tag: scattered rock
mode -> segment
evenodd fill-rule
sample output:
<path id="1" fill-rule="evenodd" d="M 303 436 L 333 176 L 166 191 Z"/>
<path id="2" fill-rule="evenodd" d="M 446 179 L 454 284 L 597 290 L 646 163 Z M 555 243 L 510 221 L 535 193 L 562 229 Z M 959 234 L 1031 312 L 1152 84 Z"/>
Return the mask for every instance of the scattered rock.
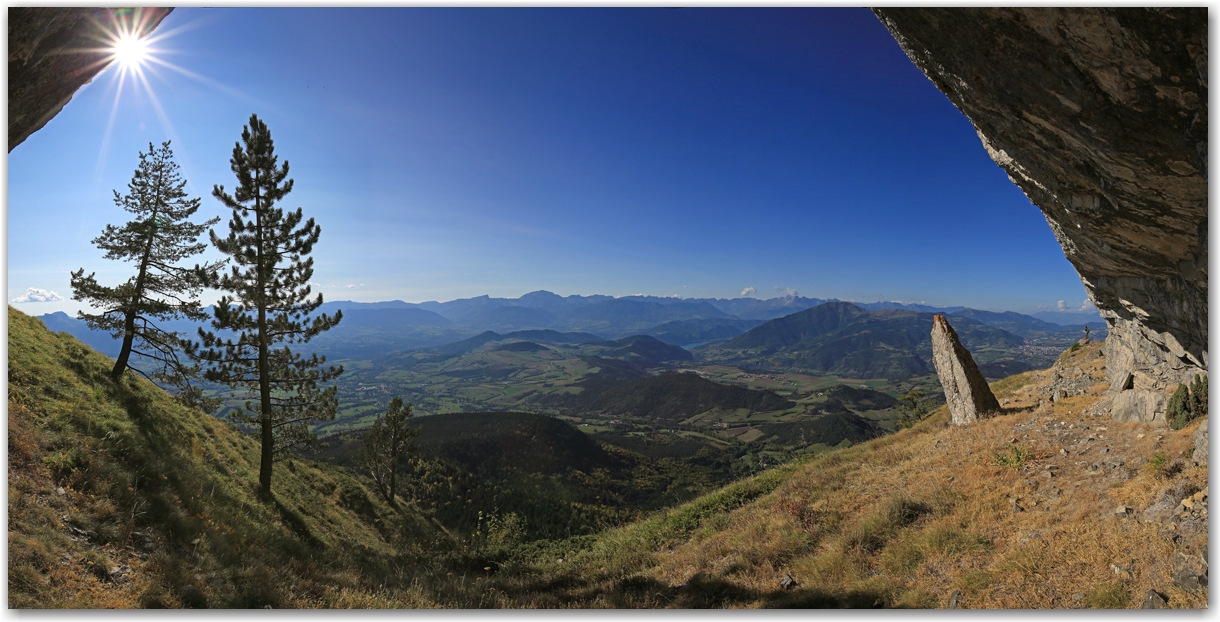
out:
<path id="1" fill-rule="evenodd" d="M 956 333 L 943 315 L 935 315 L 931 334 L 933 350 L 933 359 L 951 414 L 951 424 L 960 426 L 975 422 L 980 418 L 1001 411 L 998 402 L 969 352 L 961 343 Z"/>
<path id="2" fill-rule="evenodd" d="M 1144 599 L 1140 609 L 1167 609 L 1167 601 L 1165 597 L 1153 589 L 1149 589 L 1147 594 Z"/>
<path id="3" fill-rule="evenodd" d="M 1185 553 L 1181 551 L 1175 551 L 1171 559 L 1172 567 L 1172 577 L 1175 585 L 1188 592 L 1199 592 L 1207 588 L 1208 565 L 1206 560 L 1200 556 Z"/>
<path id="4" fill-rule="evenodd" d="M 1124 519 L 1131 515 L 1133 509 L 1125 505 L 1120 505 L 1115 508 L 1114 512 L 1117 518 Z"/>
<path id="5" fill-rule="evenodd" d="M 955 590 L 951 593 L 948 604 L 948 609 L 961 609 L 961 603 L 960 601 L 963 593 L 959 590 Z"/>
<path id="6" fill-rule="evenodd" d="M 1208 434 L 1209 419 L 1205 419 L 1197 430 L 1194 436 L 1194 450 L 1191 457 L 1191 461 L 1196 465 L 1203 465 L 1208 463 L 1208 452 L 1209 432 Z"/>
<path id="7" fill-rule="evenodd" d="M 789 575 L 785 574 L 779 581 L 779 585 L 780 589 L 785 590 L 789 590 L 795 588 L 797 584 L 795 580 Z"/>

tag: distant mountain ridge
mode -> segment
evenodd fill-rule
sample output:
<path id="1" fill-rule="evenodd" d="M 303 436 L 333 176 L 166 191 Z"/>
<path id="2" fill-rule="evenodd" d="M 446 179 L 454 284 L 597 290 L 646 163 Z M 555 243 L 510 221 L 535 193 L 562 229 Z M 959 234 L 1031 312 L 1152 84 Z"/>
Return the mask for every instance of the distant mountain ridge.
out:
<path id="1" fill-rule="evenodd" d="M 689 299 L 648 296 L 558 295 L 541 289 L 514 299 L 485 296 L 441 302 L 407 303 L 399 300 L 368 303 L 333 301 L 323 304 L 318 311 L 332 314 L 342 309 L 345 318 L 337 327 L 316 337 L 309 345 L 333 360 L 374 358 L 386 353 L 444 346 L 491 331 L 502 335 L 523 331 L 551 331 L 557 334 L 585 333 L 593 340 L 617 339 L 637 335 L 650 335 L 670 345 L 693 346 L 737 337 L 758 325 L 829 303 L 848 304 L 865 311 L 899 310 L 948 314 L 1000 328 L 1020 337 L 1055 335 L 1062 337 L 1079 333 L 1084 325 L 1061 326 L 1024 314 L 891 302 L 853 303 L 796 296 L 770 298 Z M 116 355 L 119 343 L 108 335 L 91 331 L 79 320 L 60 312 L 40 317 L 53 330 L 67 332 L 105 354 Z M 194 336 L 201 324 L 181 320 L 165 323 L 165 328 Z M 1090 325 L 1096 338 L 1104 338 L 1104 322 Z M 548 341 L 521 336 L 544 344 Z"/>

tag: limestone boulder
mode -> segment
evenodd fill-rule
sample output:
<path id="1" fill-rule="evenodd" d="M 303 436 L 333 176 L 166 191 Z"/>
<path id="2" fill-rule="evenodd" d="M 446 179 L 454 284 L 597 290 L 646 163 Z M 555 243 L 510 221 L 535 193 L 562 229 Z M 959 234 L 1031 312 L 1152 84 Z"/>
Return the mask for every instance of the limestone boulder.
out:
<path id="1" fill-rule="evenodd" d="M 951 414 L 951 424 L 960 426 L 972 423 L 985 416 L 999 412 L 1001 407 L 978 368 L 970 353 L 962 344 L 956 333 L 943 315 L 935 315 L 931 335 L 934 362 Z"/>
<path id="2" fill-rule="evenodd" d="M 1192 462 L 1196 465 L 1206 465 L 1208 462 L 1209 432 L 1208 434 L 1209 419 L 1205 419 L 1196 432 L 1194 436 L 1194 450 L 1191 456 Z"/>

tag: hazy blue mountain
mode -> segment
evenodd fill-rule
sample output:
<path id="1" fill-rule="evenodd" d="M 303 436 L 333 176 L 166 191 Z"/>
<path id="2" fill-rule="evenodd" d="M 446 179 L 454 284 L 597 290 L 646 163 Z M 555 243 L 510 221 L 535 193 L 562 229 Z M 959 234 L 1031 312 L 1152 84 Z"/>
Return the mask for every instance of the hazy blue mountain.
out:
<path id="1" fill-rule="evenodd" d="M 930 335 L 933 313 L 901 309 L 865 310 L 851 303 L 831 302 L 765 323 L 735 338 L 696 349 L 704 359 L 764 366 L 775 368 L 794 367 L 821 373 L 857 378 L 900 378 L 932 372 Z M 983 348 L 998 349 L 1016 349 L 1025 343 L 1021 337 L 969 318 L 957 317 L 951 322 L 964 343 L 973 353 Z"/>
<path id="2" fill-rule="evenodd" d="M 747 298 L 743 297 L 732 299 L 695 299 L 711 304 L 727 314 L 742 319 L 760 320 L 764 321 L 781 317 L 828 302 L 820 299 L 795 296 L 786 296 L 769 299 Z"/>
<path id="3" fill-rule="evenodd" d="M 709 319 L 676 320 L 659 325 L 642 332 L 666 343 L 683 346 L 732 338 L 762 323 L 762 320 L 749 320 L 717 318 Z"/>
<path id="4" fill-rule="evenodd" d="M 1078 313 L 1074 312 L 1040 311 L 1032 314 L 1036 318 L 1049 322 L 1065 326 L 1073 326 L 1078 328 L 1083 331 L 1083 328 L 1086 324 L 1095 329 L 1100 325 L 1105 326 L 1104 321 L 1099 312 Z"/>
<path id="5" fill-rule="evenodd" d="M 504 336 L 492 331 L 486 331 L 475 336 L 460 341 L 439 346 L 432 349 L 442 354 L 450 356 L 458 356 L 474 350 L 490 342 L 504 339 Z"/>
<path id="6" fill-rule="evenodd" d="M 558 319 L 555 314 L 545 309 L 507 305 L 502 306 L 483 308 L 461 316 L 464 324 L 494 330 L 543 329 L 557 326 Z"/>
<path id="7" fill-rule="evenodd" d="M 607 341 L 602 337 L 594 334 L 581 332 L 562 332 L 546 329 L 544 330 L 524 330 L 511 332 L 504 335 L 505 338 L 516 338 L 536 341 L 540 343 L 555 344 L 586 344 Z"/>
<path id="8" fill-rule="evenodd" d="M 603 357 L 618 358 L 645 365 L 656 365 L 673 361 L 693 360 L 693 354 L 680 347 L 664 343 L 651 336 L 636 335 L 627 338 L 599 343 L 594 345 L 604 346 L 609 349 L 598 354 Z"/>
<path id="9" fill-rule="evenodd" d="M 56 312 L 37 317 L 53 332 L 66 332 L 95 350 L 112 358 L 117 357 L 122 345 L 120 340 L 111 337 L 109 333 L 90 330 L 86 323 L 63 312 Z"/>
<path id="10" fill-rule="evenodd" d="M 664 303 L 626 298 L 620 298 L 595 303 L 577 308 L 564 319 L 563 326 L 568 330 L 579 330 L 614 336 L 625 336 L 635 334 L 654 326 L 673 320 L 718 318 L 734 319 L 708 303 L 683 301 Z"/>
<path id="11" fill-rule="evenodd" d="M 422 309 L 406 307 L 401 308 L 391 307 L 357 307 L 343 310 L 343 318 L 338 326 L 331 331 L 332 335 L 337 330 L 361 328 L 391 330 L 404 327 L 419 326 L 451 326 L 453 322 L 433 312 Z"/>
<path id="12" fill-rule="evenodd" d="M 527 341 L 513 341 L 497 346 L 491 350 L 495 351 L 522 352 L 541 352 L 548 351 L 551 349 L 535 342 Z"/>
<path id="13" fill-rule="evenodd" d="M 869 310 L 900 309 L 920 311 L 936 314 L 950 314 L 956 312 L 964 308 L 959 306 L 941 307 L 912 303 L 901 303 L 892 301 L 886 302 L 879 301 L 870 303 L 856 302 L 851 303 L 863 309 Z"/>

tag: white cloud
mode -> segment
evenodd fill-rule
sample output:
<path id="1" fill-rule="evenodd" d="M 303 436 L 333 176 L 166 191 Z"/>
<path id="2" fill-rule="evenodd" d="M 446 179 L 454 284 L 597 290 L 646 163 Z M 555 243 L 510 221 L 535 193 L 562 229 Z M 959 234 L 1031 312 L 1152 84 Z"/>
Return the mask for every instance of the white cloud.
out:
<path id="1" fill-rule="evenodd" d="M 29 288 L 26 294 L 10 301 L 14 303 L 53 302 L 62 301 L 65 299 L 53 291 L 36 288 Z"/>
<path id="2" fill-rule="evenodd" d="M 1060 312 L 1077 313 L 1093 312 L 1097 310 L 1096 306 L 1089 300 L 1087 299 L 1082 301 L 1079 305 L 1068 305 L 1065 300 L 1060 300 L 1054 305 L 1053 310 Z M 1039 310 L 1048 310 L 1048 305 L 1039 305 Z"/>
<path id="3" fill-rule="evenodd" d="M 353 284 L 350 284 L 346 285 L 347 290 L 348 289 L 354 289 L 358 287 L 357 285 Z"/>
<path id="4" fill-rule="evenodd" d="M 790 297 L 795 297 L 800 295 L 795 289 L 789 287 L 785 288 L 777 286 L 774 288 L 781 296 Z"/>
<path id="5" fill-rule="evenodd" d="M 740 297 L 752 296 L 756 294 L 756 289 L 753 287 L 746 287 L 740 292 Z"/>

